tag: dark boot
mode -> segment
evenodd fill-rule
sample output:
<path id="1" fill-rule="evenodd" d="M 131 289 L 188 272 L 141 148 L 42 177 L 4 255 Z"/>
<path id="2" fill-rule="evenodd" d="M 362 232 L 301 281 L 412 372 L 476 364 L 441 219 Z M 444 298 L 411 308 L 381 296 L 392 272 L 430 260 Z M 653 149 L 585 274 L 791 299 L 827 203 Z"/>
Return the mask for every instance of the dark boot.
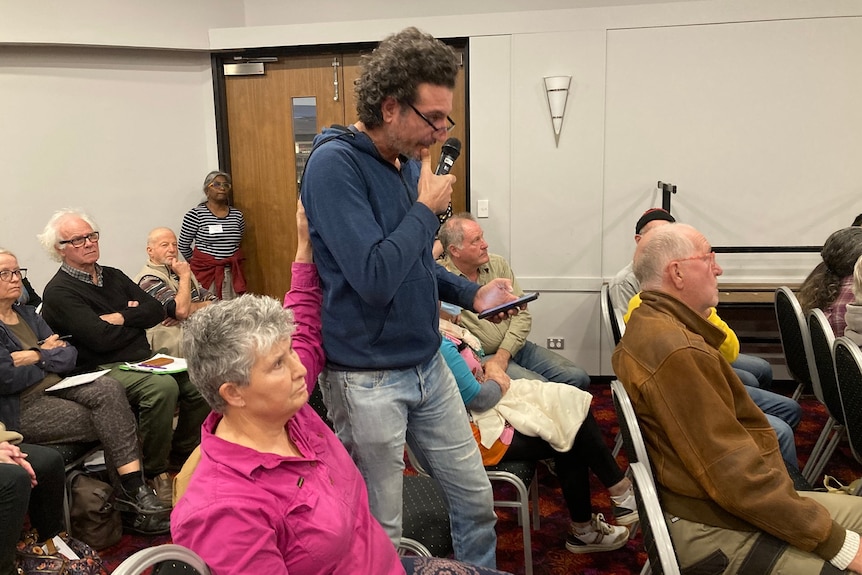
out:
<path id="1" fill-rule="evenodd" d="M 121 511 L 124 526 L 134 532 L 146 535 L 164 534 L 170 532 L 170 508 L 159 501 L 154 491 L 146 485 L 142 485 L 130 493 L 123 489 L 117 497 L 115 502 L 117 509 Z"/>

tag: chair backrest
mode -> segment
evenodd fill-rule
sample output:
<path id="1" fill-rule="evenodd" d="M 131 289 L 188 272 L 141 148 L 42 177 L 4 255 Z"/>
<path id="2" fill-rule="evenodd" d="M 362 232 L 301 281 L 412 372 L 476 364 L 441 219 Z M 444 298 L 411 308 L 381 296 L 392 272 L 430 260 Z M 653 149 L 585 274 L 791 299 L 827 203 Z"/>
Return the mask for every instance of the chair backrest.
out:
<path id="1" fill-rule="evenodd" d="M 629 467 L 633 477 L 640 522 L 646 551 L 648 556 L 651 573 L 659 575 L 680 575 L 680 570 L 677 555 L 671 539 L 650 472 L 641 462 L 632 462 Z"/>
<path id="2" fill-rule="evenodd" d="M 862 352 L 854 342 L 845 336 L 835 338 L 834 347 L 834 353 L 836 369 L 836 375 L 845 423 L 844 423 L 853 455 L 857 461 L 862 462 Z"/>
<path id="3" fill-rule="evenodd" d="M 603 326 L 612 351 L 619 342 L 621 338 L 621 334 L 619 330 L 610 297 L 608 284 L 601 285 L 600 302 L 601 313 Z"/>
<path id="4" fill-rule="evenodd" d="M 813 367 L 813 356 L 808 328 L 800 305 L 795 295 L 789 287 L 783 286 L 777 289 L 775 293 L 775 311 L 787 367 L 793 378 L 801 385 L 812 386 L 817 397 L 822 401 L 819 382 L 816 371 Z"/>
<path id="5" fill-rule="evenodd" d="M 618 344 L 620 340 L 625 333 L 626 325 L 623 318 L 624 314 L 619 311 L 614 305 L 613 301 L 610 295 L 610 291 L 607 292 L 607 300 L 611 314 L 612 326 L 615 331 L 616 337 L 615 343 Z"/>
<path id="6" fill-rule="evenodd" d="M 649 472 L 649 477 L 652 478 L 652 472 L 646 447 L 632 403 L 625 389 L 620 381 L 614 380 L 611 384 L 612 395 L 619 425 L 623 438 L 623 442 L 629 462 L 641 462 Z"/>
<path id="7" fill-rule="evenodd" d="M 817 372 L 821 390 L 822 400 L 830 416 L 843 426 L 844 420 L 838 388 L 833 351 L 834 342 L 835 338 L 831 327 L 824 313 L 819 309 L 814 309 L 808 312 L 808 324 L 815 367 Z"/>
<path id="8" fill-rule="evenodd" d="M 211 571 L 201 557 L 191 550 L 182 546 L 174 544 L 165 544 L 143 549 L 138 551 L 126 559 L 113 571 L 113 575 L 137 575 L 143 573 L 151 567 L 163 562 L 173 562 L 184 563 L 202 575 L 210 575 Z M 161 575 L 168 573 L 163 568 L 156 571 Z"/>

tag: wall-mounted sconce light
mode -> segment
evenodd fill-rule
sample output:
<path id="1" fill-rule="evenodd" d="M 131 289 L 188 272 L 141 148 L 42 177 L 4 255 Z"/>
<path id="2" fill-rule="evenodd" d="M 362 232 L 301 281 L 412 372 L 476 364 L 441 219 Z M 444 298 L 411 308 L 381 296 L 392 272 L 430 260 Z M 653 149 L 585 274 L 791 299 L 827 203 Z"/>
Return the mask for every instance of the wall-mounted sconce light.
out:
<path id="1" fill-rule="evenodd" d="M 570 86 L 571 76 L 552 76 L 544 78 L 545 86 L 552 123 L 555 135 L 555 142 L 558 147 L 560 134 Z"/>

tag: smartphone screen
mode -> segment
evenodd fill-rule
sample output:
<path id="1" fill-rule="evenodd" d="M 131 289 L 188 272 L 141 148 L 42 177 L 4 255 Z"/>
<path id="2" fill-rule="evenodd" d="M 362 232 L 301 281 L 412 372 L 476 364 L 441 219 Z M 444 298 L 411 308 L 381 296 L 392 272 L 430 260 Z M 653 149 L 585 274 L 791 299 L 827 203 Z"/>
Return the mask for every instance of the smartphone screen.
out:
<path id="1" fill-rule="evenodd" d="M 519 298 L 510 302 L 488 309 L 478 314 L 478 319 L 485 319 L 493 316 L 497 314 L 520 306 L 526 303 L 536 300 L 539 296 L 539 292 L 531 292 L 525 294 Z"/>

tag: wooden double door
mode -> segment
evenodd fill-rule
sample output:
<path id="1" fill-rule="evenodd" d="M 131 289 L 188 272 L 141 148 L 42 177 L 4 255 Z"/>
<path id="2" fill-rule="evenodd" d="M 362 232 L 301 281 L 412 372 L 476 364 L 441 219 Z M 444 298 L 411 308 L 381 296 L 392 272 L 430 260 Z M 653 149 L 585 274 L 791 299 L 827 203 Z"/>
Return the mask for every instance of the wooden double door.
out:
<path id="1" fill-rule="evenodd" d="M 266 62 L 264 75 L 224 76 L 224 111 L 227 120 L 228 158 L 222 165 L 230 170 L 233 181 L 233 204 L 245 214 L 246 232 L 242 247 L 246 256 L 245 269 L 249 292 L 269 295 L 281 299 L 290 286 L 290 267 L 296 251 L 296 227 L 295 216 L 301 172 L 310 149 L 313 136 L 332 124 L 349 125 L 357 121 L 353 85 L 358 74 L 361 52 L 279 56 L 276 62 Z M 462 65 L 454 93 L 452 118 L 457 122 L 451 135 L 462 140 L 462 159 L 456 162 L 452 172 L 458 179 L 453 196 L 453 211 L 464 211 L 467 205 L 466 98 L 465 70 Z M 434 162 L 440 156 L 440 144 L 430 151 Z"/>

